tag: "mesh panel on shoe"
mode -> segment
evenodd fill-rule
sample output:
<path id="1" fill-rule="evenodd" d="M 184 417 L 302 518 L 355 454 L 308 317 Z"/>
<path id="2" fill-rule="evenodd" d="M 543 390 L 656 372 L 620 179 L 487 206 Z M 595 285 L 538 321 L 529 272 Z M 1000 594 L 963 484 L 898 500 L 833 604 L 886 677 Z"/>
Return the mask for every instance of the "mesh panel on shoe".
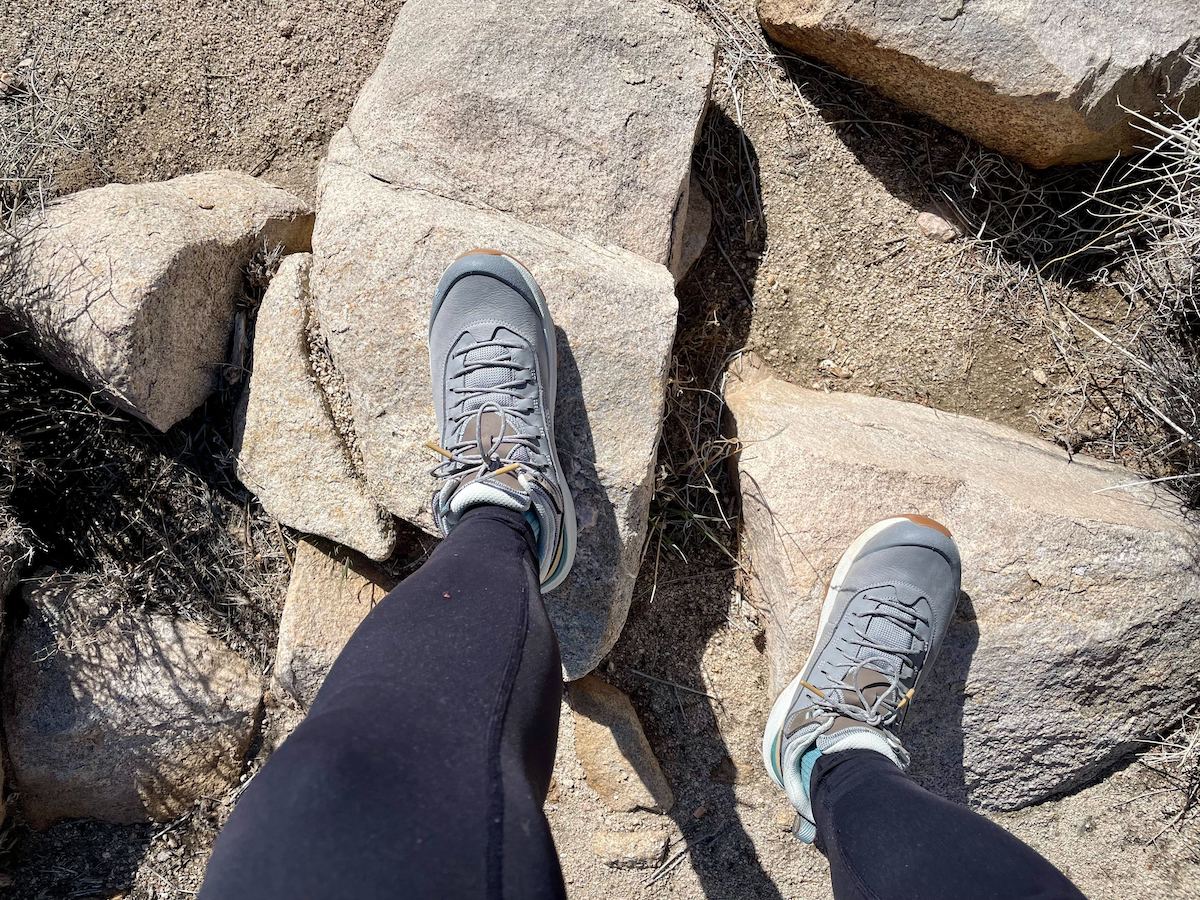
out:
<path id="1" fill-rule="evenodd" d="M 497 367 L 479 369 L 462 376 L 463 387 L 473 390 L 490 388 L 514 379 L 519 373 L 508 368 Z M 474 366 L 506 359 L 511 352 L 508 348 L 496 346 L 483 346 L 474 348 L 465 354 L 461 359 L 463 366 Z M 495 403 L 503 407 L 510 399 L 505 393 L 471 395 L 463 407 L 466 412 L 474 412 L 486 403 Z M 504 334 L 497 334 L 502 338 Z"/>
<path id="2" fill-rule="evenodd" d="M 480 368 L 460 376 L 461 387 L 482 392 L 467 397 L 461 408 L 462 413 L 472 414 L 489 403 L 503 410 L 509 408 L 514 400 L 509 394 L 501 392 L 483 393 L 486 389 L 521 379 L 522 373 L 511 368 L 498 366 Z M 462 356 L 460 364 L 464 368 L 509 359 L 513 351 L 507 347 L 495 346 L 476 346 Z M 506 446 L 501 456 L 509 462 L 529 462 L 532 458 L 531 449 L 523 445 L 514 447 Z M 510 434 L 518 433 L 521 422 L 509 415 L 507 428 Z M 511 341 L 517 336 L 503 329 L 498 329 L 494 337 L 500 340 Z M 464 433 L 474 433 L 469 419 Z"/>
<path id="3" fill-rule="evenodd" d="M 866 634 L 869 639 L 883 647 L 904 652 L 911 651 L 915 643 L 914 636 L 893 620 L 880 616 L 872 616 L 866 629 Z M 878 658 L 872 667 L 880 668 L 889 667 L 889 674 L 894 674 L 895 668 L 901 665 L 900 660 L 889 657 L 886 661 Z M 859 658 L 880 657 L 879 653 L 862 648 L 859 652 Z"/>

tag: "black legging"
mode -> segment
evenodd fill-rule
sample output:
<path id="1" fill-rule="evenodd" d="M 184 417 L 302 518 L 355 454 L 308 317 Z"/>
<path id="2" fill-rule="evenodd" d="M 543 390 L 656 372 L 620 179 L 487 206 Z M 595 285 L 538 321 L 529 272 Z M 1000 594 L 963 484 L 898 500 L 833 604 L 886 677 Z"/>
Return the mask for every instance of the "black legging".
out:
<path id="1" fill-rule="evenodd" d="M 523 515 L 485 506 L 469 512 L 420 570 L 390 593 L 366 618 L 335 663 L 307 717 L 248 786 L 216 844 L 200 900 L 357 900 L 432 898 L 559 898 L 566 893 L 543 807 L 553 766 L 561 692 L 559 652 L 537 589 L 533 537 Z M 1077 897 L 1078 893 L 1052 865 L 998 827 L 917 787 L 881 756 L 853 750 L 818 761 L 814 810 L 838 897 L 954 898 Z"/>

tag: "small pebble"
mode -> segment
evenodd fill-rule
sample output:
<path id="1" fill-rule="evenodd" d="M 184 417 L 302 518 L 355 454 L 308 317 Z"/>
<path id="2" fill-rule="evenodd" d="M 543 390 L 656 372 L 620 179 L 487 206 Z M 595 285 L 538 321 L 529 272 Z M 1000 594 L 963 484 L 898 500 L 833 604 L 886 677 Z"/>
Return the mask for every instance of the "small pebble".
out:
<path id="1" fill-rule="evenodd" d="M 659 865 L 667 852 L 669 841 L 667 834 L 657 828 L 632 832 L 599 831 L 592 836 L 592 852 L 607 866 L 618 869 L 650 869 Z"/>
<path id="2" fill-rule="evenodd" d="M 283 19 L 277 23 L 277 30 L 280 36 L 287 38 L 289 38 L 293 35 L 295 28 L 294 24 L 291 20 Z"/>
<path id="3" fill-rule="evenodd" d="M 917 227 L 926 238 L 944 243 L 952 242 L 961 236 L 959 230 L 950 222 L 941 216 L 933 212 L 926 211 L 921 213 L 917 218 Z"/>
<path id="4" fill-rule="evenodd" d="M 779 806 L 776 811 L 773 820 L 775 825 L 781 830 L 786 831 L 791 831 L 796 814 L 794 809 L 790 806 Z"/>
<path id="5" fill-rule="evenodd" d="M 1045 371 L 1039 368 L 1037 368 L 1032 370 L 1031 375 L 1034 380 L 1041 386 L 1046 386 L 1048 382 L 1048 377 Z"/>
<path id="6" fill-rule="evenodd" d="M 821 368 L 826 370 L 835 377 L 841 379 L 850 379 L 853 375 L 853 371 L 847 367 L 841 365 L 830 359 L 822 359 L 819 364 Z"/>

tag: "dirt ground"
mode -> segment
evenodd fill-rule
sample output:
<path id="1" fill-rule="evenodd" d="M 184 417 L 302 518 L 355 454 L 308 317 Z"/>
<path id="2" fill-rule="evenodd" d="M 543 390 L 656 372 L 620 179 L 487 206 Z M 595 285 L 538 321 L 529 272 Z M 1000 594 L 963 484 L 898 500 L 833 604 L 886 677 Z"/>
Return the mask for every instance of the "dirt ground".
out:
<path id="1" fill-rule="evenodd" d="M 374 69 L 403 0 L 333 2 L 329 0 L 203 2 L 151 0 L 0 0 L 0 65 L 10 69 L 42 49 L 76 59 L 77 97 L 89 109 L 94 128 L 91 152 L 64 176 L 62 188 L 73 190 L 113 180 L 123 182 L 158 180 L 205 169 L 229 168 L 257 175 L 313 200 L 315 174 L 329 137 L 341 126 L 361 86 Z"/>
<path id="2" fill-rule="evenodd" d="M 699 382 L 711 381 L 727 354 L 749 346 L 796 383 L 889 396 L 991 419 L 1027 430 L 1061 432 L 1072 401 L 1046 330 L 1043 299 L 1014 288 L 1008 263 L 969 240 L 943 244 L 922 235 L 916 217 L 938 199 L 926 174 L 952 170 L 969 148 L 956 136 L 916 119 L 814 67 L 796 67 L 789 77 L 753 61 L 753 46 L 728 23 L 754 23 L 750 0 L 701 4 L 725 41 L 713 101 L 695 166 L 716 211 L 710 246 L 681 288 L 680 348 Z M 570 718 L 565 708 L 555 783 L 548 809 L 572 899 L 642 896 L 729 898 L 828 897 L 827 868 L 820 854 L 791 840 L 787 804 L 762 773 L 757 746 L 768 703 L 760 629 L 719 540 L 686 546 L 687 559 L 651 547 L 626 631 L 601 673 L 630 693 L 676 795 L 669 815 L 608 813 L 588 787 L 573 754 Z M 318 161 L 376 61 L 401 3 L 289 1 L 0 0 L 0 69 L 13 67 L 40 47 L 70 48 L 78 66 L 78 95 L 94 123 L 92 151 L 65 174 L 63 188 L 163 178 L 223 166 L 253 173 L 312 198 Z M 996 818 L 1069 873 L 1093 897 L 1168 897 L 1200 896 L 1200 853 L 1195 825 L 1166 830 L 1175 800 L 1154 774 L 1136 762 L 1072 796 Z M 63 825 L 41 835 L 13 827 L 4 862 L 18 898 L 96 897 L 169 898 L 192 896 L 230 796 L 170 826 Z M 615 870 L 600 862 L 590 846 L 597 831 L 661 830 L 671 843 L 660 869 Z M 1052 286 L 1081 309 L 1101 308 L 1113 298 Z"/>

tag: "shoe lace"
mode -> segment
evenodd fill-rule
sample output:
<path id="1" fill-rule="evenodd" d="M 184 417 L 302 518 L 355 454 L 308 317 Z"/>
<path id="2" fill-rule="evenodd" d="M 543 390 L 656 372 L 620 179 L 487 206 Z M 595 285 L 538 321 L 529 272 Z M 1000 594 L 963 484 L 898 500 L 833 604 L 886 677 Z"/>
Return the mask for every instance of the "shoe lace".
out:
<path id="1" fill-rule="evenodd" d="M 894 723 L 903 709 L 911 700 L 915 689 L 904 690 L 902 676 L 905 663 L 915 671 L 918 656 L 924 653 L 924 643 L 917 628 L 919 624 L 928 624 L 927 620 L 893 596 L 870 596 L 879 606 L 858 613 L 852 627 L 856 639 L 847 640 L 849 646 L 867 650 L 868 654 L 847 668 L 840 678 L 830 677 L 824 690 L 807 685 L 817 697 L 815 705 L 831 716 L 842 716 L 873 727 L 885 727 Z M 870 638 L 868 632 L 872 620 L 884 620 L 912 638 L 913 648 L 908 650 Z M 878 686 L 880 678 L 885 679 L 885 688 L 872 699 L 867 697 L 861 685 L 863 671 L 870 673 L 873 680 L 872 687 Z"/>
<path id="2" fill-rule="evenodd" d="M 446 412 L 449 433 L 466 434 L 466 423 L 474 419 L 476 437 L 443 447 L 432 440 L 424 445 L 446 459 L 430 469 L 431 476 L 441 479 L 470 475 L 494 477 L 516 471 L 520 482 L 525 487 L 523 466 L 541 472 L 549 462 L 540 451 L 538 434 L 522 430 L 521 426 L 532 428 L 530 417 L 535 408 L 535 401 L 524 391 L 535 379 L 527 367 L 513 360 L 512 351 L 523 349 L 521 344 L 494 338 L 489 340 L 477 341 L 452 352 L 451 363 L 458 365 L 450 379 L 449 391 L 457 397 Z M 490 412 L 500 417 L 500 431 L 489 440 L 485 438 L 483 417 Z M 471 375 L 484 374 L 480 384 L 471 384 Z M 501 458 L 499 451 L 506 443 L 508 452 Z M 496 375 L 506 371 L 511 373 L 508 377 Z"/>

